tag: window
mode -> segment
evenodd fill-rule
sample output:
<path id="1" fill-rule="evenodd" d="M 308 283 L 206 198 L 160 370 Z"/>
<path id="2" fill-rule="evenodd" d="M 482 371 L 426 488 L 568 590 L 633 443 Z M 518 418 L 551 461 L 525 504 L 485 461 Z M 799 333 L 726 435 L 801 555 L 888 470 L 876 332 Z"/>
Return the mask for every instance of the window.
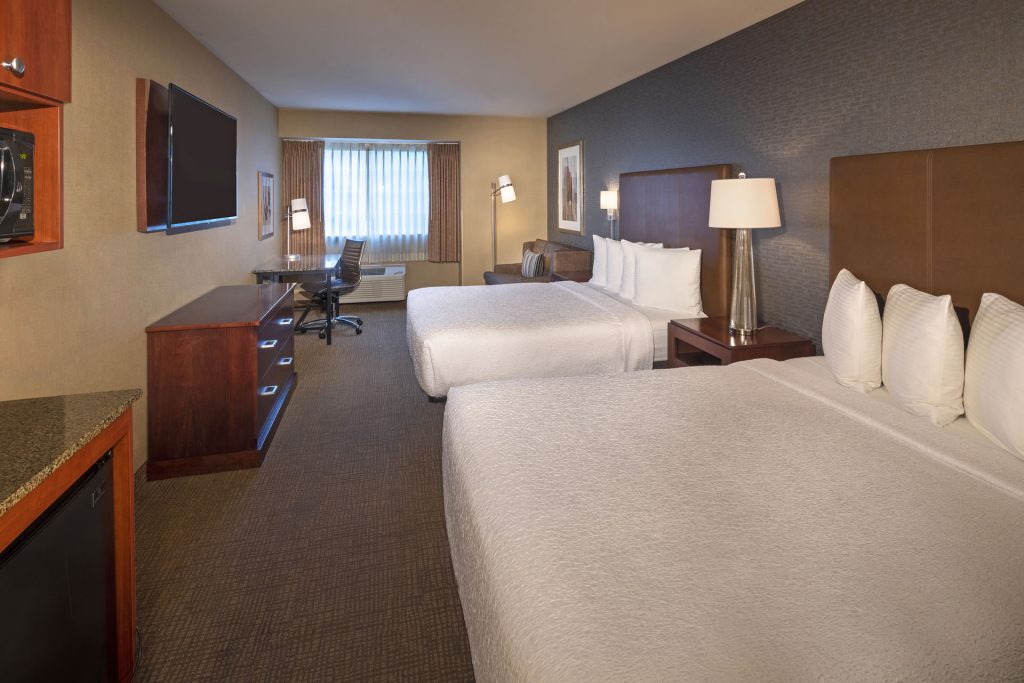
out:
<path id="1" fill-rule="evenodd" d="M 352 142 L 327 142 L 324 154 L 324 227 L 327 246 L 340 248 L 345 238 L 366 240 L 364 262 L 410 261 L 426 260 L 430 207 L 428 149 L 427 144 L 376 144 Z"/>

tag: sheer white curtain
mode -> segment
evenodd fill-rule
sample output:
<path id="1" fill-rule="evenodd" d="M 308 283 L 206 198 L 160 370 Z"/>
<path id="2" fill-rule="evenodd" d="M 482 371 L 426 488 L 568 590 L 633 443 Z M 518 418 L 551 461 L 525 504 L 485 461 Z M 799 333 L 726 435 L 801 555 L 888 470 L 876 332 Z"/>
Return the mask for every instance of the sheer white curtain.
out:
<path id="1" fill-rule="evenodd" d="M 324 215 L 325 237 L 329 249 L 340 248 L 345 238 L 366 239 L 363 263 L 426 260 L 429 220 L 429 190 L 428 147 L 424 144 L 389 144 L 326 142 L 324 156 Z"/>

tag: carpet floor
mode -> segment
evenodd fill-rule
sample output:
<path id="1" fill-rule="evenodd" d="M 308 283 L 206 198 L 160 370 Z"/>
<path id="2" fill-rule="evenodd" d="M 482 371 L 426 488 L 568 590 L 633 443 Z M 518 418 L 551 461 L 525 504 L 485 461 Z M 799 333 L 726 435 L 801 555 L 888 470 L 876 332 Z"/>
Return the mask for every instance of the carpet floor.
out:
<path id="1" fill-rule="evenodd" d="M 440 464 L 443 405 L 429 403 L 416 384 L 406 345 L 404 304 L 367 304 L 346 309 L 366 321 L 362 336 L 342 329 L 329 348 L 313 334 L 296 336 L 297 389 L 262 468 L 144 483 L 137 490 L 138 615 L 144 647 L 136 681 L 472 681 L 469 647 L 450 559 L 444 520 Z"/>

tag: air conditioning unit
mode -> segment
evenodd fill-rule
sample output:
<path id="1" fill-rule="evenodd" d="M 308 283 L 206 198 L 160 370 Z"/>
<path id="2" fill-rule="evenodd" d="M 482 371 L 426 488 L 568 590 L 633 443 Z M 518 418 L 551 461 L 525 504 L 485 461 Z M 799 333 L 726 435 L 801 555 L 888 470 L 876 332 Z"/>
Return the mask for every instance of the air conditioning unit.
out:
<path id="1" fill-rule="evenodd" d="M 406 266 L 399 264 L 383 264 L 381 265 L 370 265 L 361 267 L 361 279 L 359 287 L 351 293 L 341 296 L 341 302 L 348 303 L 399 301 L 406 299 L 406 287 L 405 282 Z"/>

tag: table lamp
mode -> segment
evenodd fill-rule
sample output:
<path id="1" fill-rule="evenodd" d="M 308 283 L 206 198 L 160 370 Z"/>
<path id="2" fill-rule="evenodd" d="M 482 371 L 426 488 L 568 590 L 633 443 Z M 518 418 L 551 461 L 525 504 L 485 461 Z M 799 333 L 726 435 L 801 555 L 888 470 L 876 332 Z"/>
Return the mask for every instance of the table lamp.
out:
<path id="1" fill-rule="evenodd" d="M 291 252 L 291 235 L 293 230 L 298 231 L 306 230 L 311 228 L 311 223 L 309 215 L 307 203 L 305 198 L 296 198 L 291 200 L 290 205 L 286 214 L 288 219 L 288 224 L 286 232 L 287 240 L 285 260 L 294 261 L 299 259 L 300 255 Z"/>
<path id="2" fill-rule="evenodd" d="M 514 187 L 509 175 L 501 175 L 496 182 L 491 182 L 491 221 L 492 243 L 492 271 L 496 266 L 496 198 L 500 195 L 502 203 L 509 203 L 517 199 Z"/>
<path id="3" fill-rule="evenodd" d="M 742 337 L 755 335 L 758 323 L 752 237 L 751 229 L 776 228 L 781 226 L 775 178 L 748 178 L 742 172 L 737 179 L 713 180 L 711 185 L 709 227 L 737 230 L 735 241 L 729 330 L 731 334 Z"/>

